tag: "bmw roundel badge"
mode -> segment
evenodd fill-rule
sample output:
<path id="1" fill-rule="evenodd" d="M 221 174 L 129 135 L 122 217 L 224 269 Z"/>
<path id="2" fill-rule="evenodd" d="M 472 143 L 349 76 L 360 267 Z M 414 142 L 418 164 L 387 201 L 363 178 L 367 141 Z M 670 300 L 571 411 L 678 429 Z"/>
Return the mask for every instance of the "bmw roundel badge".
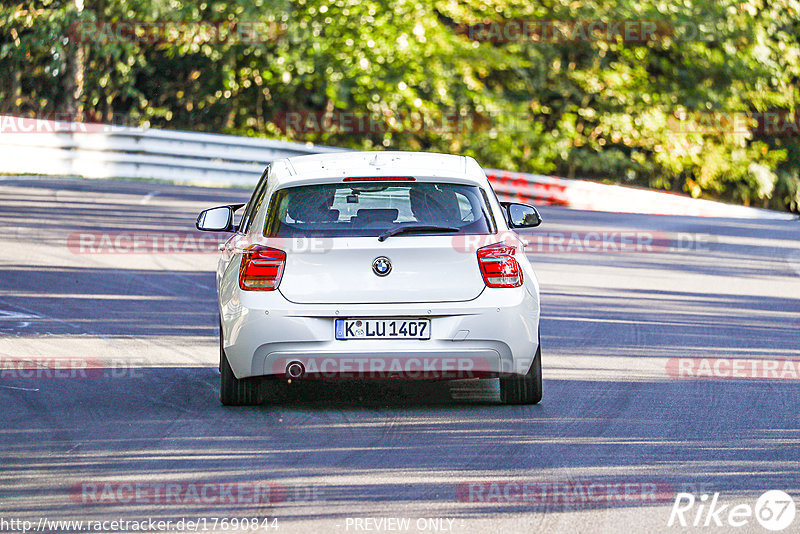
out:
<path id="1" fill-rule="evenodd" d="M 390 273 L 392 269 L 392 265 L 389 259 L 385 256 L 381 256 L 374 259 L 372 265 L 372 269 L 375 274 L 382 277 L 386 276 Z"/>

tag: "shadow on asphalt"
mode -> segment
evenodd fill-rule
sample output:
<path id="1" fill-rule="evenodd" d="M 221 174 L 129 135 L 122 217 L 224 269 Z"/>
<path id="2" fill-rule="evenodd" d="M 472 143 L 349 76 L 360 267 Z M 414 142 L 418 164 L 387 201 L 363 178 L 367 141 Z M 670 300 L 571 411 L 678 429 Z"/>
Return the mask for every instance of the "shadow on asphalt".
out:
<path id="1" fill-rule="evenodd" d="M 545 380 L 545 400 L 540 406 L 505 406 L 497 403 L 496 381 L 420 382 L 318 382 L 301 384 L 279 402 L 241 408 L 221 407 L 217 398 L 217 369 L 176 367 L 132 369 L 128 376 L 57 380 L 0 380 L 0 397 L 7 408 L 0 443 L 6 457 L 0 469 L 4 512 L 20 517 L 32 513 L 62 517 L 147 517 L 178 518 L 190 515 L 270 515 L 288 519 L 352 517 L 403 504 L 405 516 L 475 517 L 488 514 L 657 505 L 670 502 L 678 491 L 750 494 L 790 485 L 797 477 L 797 436 L 786 424 L 797 412 L 796 384 L 770 383 L 769 399 L 783 399 L 783 404 L 749 410 L 765 401 L 763 383 L 698 381 L 629 382 Z M 232 502 L 212 492 L 231 484 L 247 488 L 243 502 Z M 120 484 L 143 484 L 142 499 L 131 498 Z M 153 495 L 154 489 L 169 483 L 179 488 L 173 497 Z M 699 403 L 716 417 L 698 420 L 693 415 Z M 253 501 L 254 488 L 267 484 L 272 492 Z M 210 501 L 192 494 L 212 487 Z"/>

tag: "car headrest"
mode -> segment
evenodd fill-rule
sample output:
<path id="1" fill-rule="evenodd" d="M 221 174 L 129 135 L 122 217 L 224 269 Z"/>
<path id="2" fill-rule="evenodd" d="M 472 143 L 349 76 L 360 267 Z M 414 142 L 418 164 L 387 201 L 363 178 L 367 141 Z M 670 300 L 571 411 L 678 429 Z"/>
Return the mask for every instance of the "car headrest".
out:
<path id="1" fill-rule="evenodd" d="M 338 219 L 339 214 L 339 210 L 331 210 L 329 207 L 333 199 L 333 195 L 315 191 L 298 195 L 291 196 L 287 210 L 288 215 L 295 221 L 312 222 L 330 222 Z"/>
<path id="2" fill-rule="evenodd" d="M 436 189 L 434 186 L 428 187 L 419 186 L 411 189 L 409 193 L 410 207 L 416 219 L 421 223 L 443 225 L 450 225 L 457 224 L 460 220 L 460 211 L 458 201 L 454 191 Z"/>
<path id="3" fill-rule="evenodd" d="M 387 208 L 385 209 L 358 209 L 356 217 L 357 224 L 363 224 L 375 222 L 383 222 L 390 223 L 395 221 L 399 214 L 399 209 Z"/>

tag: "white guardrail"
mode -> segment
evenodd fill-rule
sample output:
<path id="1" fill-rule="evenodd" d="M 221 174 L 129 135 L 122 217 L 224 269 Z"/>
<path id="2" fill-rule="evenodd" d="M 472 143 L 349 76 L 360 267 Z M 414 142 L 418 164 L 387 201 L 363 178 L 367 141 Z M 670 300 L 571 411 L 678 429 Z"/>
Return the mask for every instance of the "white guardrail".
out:
<path id="1" fill-rule="evenodd" d="M 156 179 L 202 185 L 253 186 L 268 163 L 281 158 L 309 154 L 338 152 L 346 149 L 316 145 L 225 135 L 41 120 L 0 115 L 0 174 L 19 174 L 69 175 L 90 178 L 131 178 Z M 704 200 L 663 192 L 547 176 L 488 169 L 487 174 L 500 198 L 542 204 L 552 204 L 587 210 L 637 213 L 723 217 L 792 219 L 793 215 Z"/>

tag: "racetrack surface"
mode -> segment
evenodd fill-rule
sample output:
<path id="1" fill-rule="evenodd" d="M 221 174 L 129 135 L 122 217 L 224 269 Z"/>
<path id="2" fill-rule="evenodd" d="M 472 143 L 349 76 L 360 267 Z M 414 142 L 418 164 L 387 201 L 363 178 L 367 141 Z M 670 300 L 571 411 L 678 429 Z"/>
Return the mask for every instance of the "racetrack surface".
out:
<path id="1" fill-rule="evenodd" d="M 676 492 L 719 494 L 720 503 L 753 503 L 764 490 L 787 490 L 800 505 L 800 383 L 794 358 L 800 358 L 800 222 L 633 215 L 543 208 L 544 226 L 526 233 L 532 243 L 528 250 L 541 283 L 544 401 L 536 407 L 499 405 L 496 380 L 442 383 L 356 382 L 295 384 L 286 398 L 252 408 L 223 408 L 218 401 L 218 349 L 215 295 L 216 238 L 198 243 L 193 220 L 202 208 L 247 200 L 250 191 L 176 186 L 145 182 L 9 177 L 0 180 L 0 407 L 0 514 L 3 518 L 81 520 L 277 517 L 280 531 L 363 532 L 366 518 L 410 518 L 409 532 L 432 530 L 434 524 L 454 532 L 665 532 L 667 524 Z M 134 233 L 174 237 L 169 246 L 132 254 Z M 609 241 L 644 238 L 644 245 L 627 251 L 593 250 L 605 232 Z M 47 362 L 89 364 L 82 372 L 48 373 Z M 699 378 L 680 375 L 680 364 L 708 372 Z M 765 532 L 753 518 L 737 532 Z M 689 531 L 731 532 L 713 525 Z M 114 252 L 96 253 L 104 238 Z"/>

